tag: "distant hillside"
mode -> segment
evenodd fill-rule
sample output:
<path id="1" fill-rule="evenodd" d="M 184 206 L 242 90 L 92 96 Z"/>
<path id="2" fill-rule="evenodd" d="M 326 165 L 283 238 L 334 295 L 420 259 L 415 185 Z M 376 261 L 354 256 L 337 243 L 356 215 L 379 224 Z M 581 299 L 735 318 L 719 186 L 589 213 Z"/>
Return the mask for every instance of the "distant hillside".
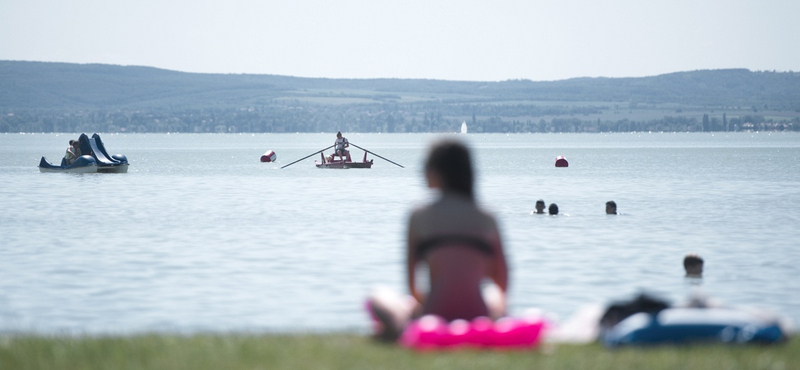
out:
<path id="1" fill-rule="evenodd" d="M 0 132 L 37 131 L 77 131 L 236 132 L 311 132 L 344 130 L 368 132 L 419 132 L 457 130 L 463 120 L 470 123 L 470 132 L 559 132 L 623 130 L 727 130 L 776 123 L 780 128 L 798 129 L 800 112 L 800 73 L 754 72 L 742 69 L 692 71 L 638 78 L 577 78 L 559 81 L 538 82 L 523 80 L 496 82 L 407 79 L 341 79 L 305 78 L 270 75 L 237 75 L 185 73 L 148 67 L 34 62 L 0 61 Z"/>
<path id="2" fill-rule="evenodd" d="M 273 99 L 318 96 L 360 97 L 381 102 L 393 97 L 399 98 L 404 95 L 424 97 L 432 94 L 449 101 L 560 101 L 627 102 L 661 104 L 667 103 L 721 106 L 768 106 L 778 109 L 800 109 L 800 73 L 751 72 L 743 69 L 682 72 L 642 78 L 579 78 L 549 82 L 518 80 L 499 82 L 467 82 L 432 80 L 373 79 L 335 79 L 303 78 L 268 75 L 232 75 L 185 73 L 146 67 L 133 67 L 106 65 L 0 61 L 0 108 L 9 109 L 27 108 L 50 109 L 144 108 L 214 106 L 250 106 Z"/>

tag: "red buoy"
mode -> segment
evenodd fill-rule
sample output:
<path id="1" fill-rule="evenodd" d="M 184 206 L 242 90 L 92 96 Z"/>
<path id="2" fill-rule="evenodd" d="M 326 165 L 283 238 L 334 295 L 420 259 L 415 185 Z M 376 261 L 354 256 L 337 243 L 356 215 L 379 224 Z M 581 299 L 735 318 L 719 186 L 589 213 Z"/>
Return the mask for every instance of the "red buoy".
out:
<path id="1" fill-rule="evenodd" d="M 270 150 L 261 156 L 261 162 L 273 162 L 276 160 L 277 156 L 274 151 Z"/>
<path id="2" fill-rule="evenodd" d="M 565 158 L 564 156 L 558 156 L 556 159 L 555 163 L 555 167 L 568 167 L 568 162 Z"/>

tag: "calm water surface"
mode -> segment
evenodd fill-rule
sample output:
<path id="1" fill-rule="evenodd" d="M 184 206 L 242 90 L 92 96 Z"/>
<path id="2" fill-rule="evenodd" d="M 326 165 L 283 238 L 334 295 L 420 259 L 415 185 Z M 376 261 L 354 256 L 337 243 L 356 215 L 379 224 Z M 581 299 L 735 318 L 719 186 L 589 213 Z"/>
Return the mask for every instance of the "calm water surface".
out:
<path id="1" fill-rule="evenodd" d="M 403 291 L 404 225 L 410 210 L 434 196 L 424 185 L 420 167 L 429 143 L 443 135 L 413 134 L 346 134 L 350 141 L 406 167 L 399 167 L 372 155 L 376 163 L 371 170 L 319 170 L 312 165 L 316 155 L 281 170 L 282 166 L 332 144 L 334 134 L 103 134 L 109 152 L 126 154 L 132 164 L 128 174 L 74 174 L 40 173 L 36 167 L 41 156 L 58 163 L 72 134 L 0 134 L 0 332 L 70 333 L 227 332 L 367 331 L 370 323 L 362 308 L 366 293 L 377 284 Z M 793 133 L 637 133 L 629 134 L 458 134 L 475 149 L 479 201 L 499 218 L 511 269 L 509 304 L 513 314 L 535 306 L 565 318 L 585 304 L 609 302 L 647 289 L 680 303 L 687 295 L 681 262 L 687 252 L 697 252 L 706 259 L 704 291 L 726 303 L 764 306 L 800 323 L 800 135 Z M 558 204 L 562 213 L 557 218 L 530 214 L 538 198 Z M 605 216 L 604 203 L 615 199 L 622 215 Z M 278 163 L 259 163 L 260 155 L 271 149 L 278 154 Z M 570 160 L 570 168 L 554 168 L 558 154 Z M 351 148 L 355 159 L 364 155 L 358 148 Z"/>

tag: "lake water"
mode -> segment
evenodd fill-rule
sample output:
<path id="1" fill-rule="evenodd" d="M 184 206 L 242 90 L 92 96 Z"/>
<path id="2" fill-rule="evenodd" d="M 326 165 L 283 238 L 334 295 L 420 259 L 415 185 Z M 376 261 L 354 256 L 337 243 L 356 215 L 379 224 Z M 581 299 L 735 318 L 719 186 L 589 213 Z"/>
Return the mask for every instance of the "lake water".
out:
<path id="1" fill-rule="evenodd" d="M 428 144 L 444 134 L 345 134 L 351 142 L 406 167 L 399 167 L 375 156 L 373 169 L 321 170 L 312 165 L 316 155 L 285 168 L 280 167 L 333 144 L 334 134 L 316 134 L 102 134 L 108 152 L 126 154 L 131 164 L 128 174 L 78 174 L 40 173 L 37 167 L 41 155 L 57 164 L 73 134 L 0 134 L 0 332 L 66 333 L 367 331 L 370 324 L 362 306 L 368 290 L 380 284 L 405 292 L 403 274 L 405 221 L 411 209 L 435 196 L 424 185 L 420 170 Z M 504 134 L 453 135 L 470 143 L 476 159 L 478 200 L 499 219 L 510 266 L 510 313 L 537 306 L 564 319 L 584 305 L 626 298 L 641 290 L 653 291 L 678 303 L 687 297 L 681 258 L 692 251 L 706 259 L 703 290 L 726 304 L 763 306 L 800 323 L 800 134 L 758 133 Z M 556 217 L 530 214 L 537 199 L 558 204 L 562 214 Z M 615 199 L 621 216 L 604 215 L 604 203 Z M 261 163 L 258 158 L 269 149 L 277 152 L 277 163 Z M 554 168 L 554 159 L 561 154 L 571 162 L 568 168 Z M 353 157 L 361 159 L 363 152 L 351 146 Z"/>

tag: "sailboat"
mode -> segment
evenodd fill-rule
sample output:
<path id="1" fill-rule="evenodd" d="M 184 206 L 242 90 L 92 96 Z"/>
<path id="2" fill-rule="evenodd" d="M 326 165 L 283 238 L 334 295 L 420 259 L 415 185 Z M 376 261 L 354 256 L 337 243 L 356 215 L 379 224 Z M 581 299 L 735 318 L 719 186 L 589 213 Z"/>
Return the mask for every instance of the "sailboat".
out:
<path id="1" fill-rule="evenodd" d="M 461 127 L 461 132 L 462 134 L 466 134 L 468 130 L 467 127 L 467 125 L 465 121 L 463 121 Z"/>

